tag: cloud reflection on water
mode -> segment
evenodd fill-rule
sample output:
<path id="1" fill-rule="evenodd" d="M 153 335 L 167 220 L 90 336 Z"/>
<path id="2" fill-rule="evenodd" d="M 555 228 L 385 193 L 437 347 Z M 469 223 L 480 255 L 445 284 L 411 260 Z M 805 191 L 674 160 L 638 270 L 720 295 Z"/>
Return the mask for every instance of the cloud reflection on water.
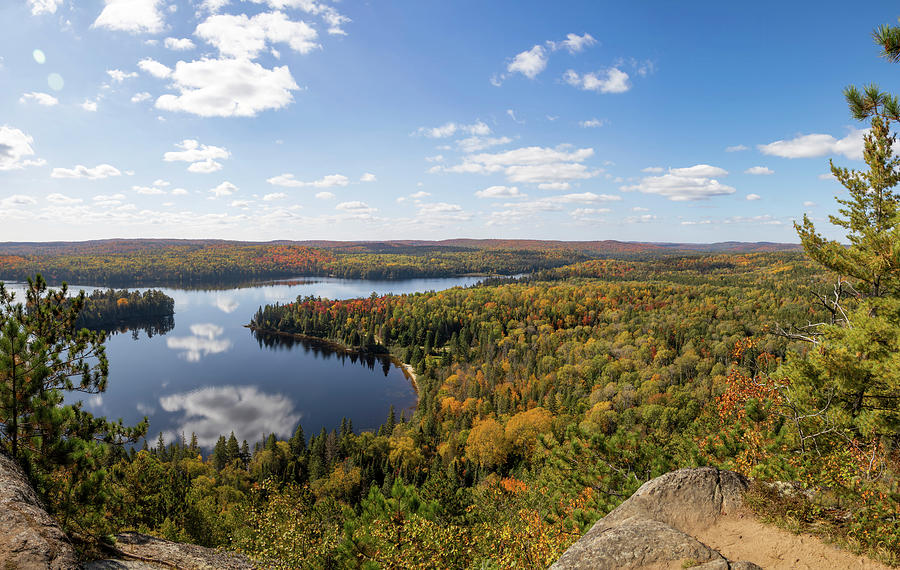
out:
<path id="1" fill-rule="evenodd" d="M 171 413 L 183 411 L 183 417 L 176 422 L 177 429 L 164 434 L 168 442 L 184 433 L 188 439 L 195 433 L 201 446 L 212 447 L 220 435 L 227 435 L 233 430 L 238 440 L 256 441 L 265 434 L 273 433 L 285 439 L 291 435 L 301 417 L 295 410 L 293 401 L 284 395 L 261 393 L 256 386 L 220 386 L 203 388 L 194 391 L 161 397 L 159 401 L 163 410 Z"/>
<path id="2" fill-rule="evenodd" d="M 232 346 L 231 340 L 218 338 L 225 332 L 223 327 L 210 323 L 200 323 L 189 326 L 193 336 L 185 337 L 171 337 L 167 339 L 167 348 L 183 351 L 179 354 L 189 362 L 198 362 L 201 358 L 210 354 L 218 354 L 229 350 Z"/>

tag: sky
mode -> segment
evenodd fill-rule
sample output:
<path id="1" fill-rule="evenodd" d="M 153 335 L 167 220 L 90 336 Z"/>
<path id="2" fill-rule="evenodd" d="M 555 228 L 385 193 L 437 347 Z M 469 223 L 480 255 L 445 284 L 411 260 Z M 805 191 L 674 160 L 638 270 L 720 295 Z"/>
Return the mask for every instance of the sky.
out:
<path id="1" fill-rule="evenodd" d="M 897 88 L 900 66 L 882 60 L 870 37 L 874 26 L 897 23 L 900 10 L 894 2 L 692 2 L 518 1 L 139 0 L 3 0 L 0 9 L 0 242 L 124 238 L 325 239 L 346 240 L 500 238 L 689 242 L 744 241 L 798 242 L 792 223 L 806 212 L 829 237 L 842 237 L 827 221 L 844 189 L 830 176 L 828 162 L 860 169 L 865 124 L 851 119 L 841 93 L 846 85 L 876 83 L 888 92 Z"/>

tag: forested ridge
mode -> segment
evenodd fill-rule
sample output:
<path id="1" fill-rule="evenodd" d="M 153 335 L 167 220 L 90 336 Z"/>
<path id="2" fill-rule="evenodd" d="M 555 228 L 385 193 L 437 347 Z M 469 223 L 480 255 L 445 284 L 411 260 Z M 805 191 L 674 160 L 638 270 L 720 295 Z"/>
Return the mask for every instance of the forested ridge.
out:
<path id="1" fill-rule="evenodd" d="M 0 279 L 22 281 L 39 272 L 51 283 L 69 282 L 107 286 L 133 286 L 163 284 L 187 286 L 220 286 L 256 280 L 304 276 L 328 276 L 344 278 L 397 279 L 424 277 L 444 277 L 469 274 L 492 275 L 514 275 L 552 268 L 582 260 L 613 255 L 669 254 L 672 248 L 658 245 L 615 242 L 563 242 L 532 240 L 449 240 L 442 242 L 292 242 L 252 243 L 211 240 L 107 240 L 95 242 L 37 244 L 0 243 Z M 783 244 L 713 244 L 699 247 L 757 250 L 788 248 Z"/>

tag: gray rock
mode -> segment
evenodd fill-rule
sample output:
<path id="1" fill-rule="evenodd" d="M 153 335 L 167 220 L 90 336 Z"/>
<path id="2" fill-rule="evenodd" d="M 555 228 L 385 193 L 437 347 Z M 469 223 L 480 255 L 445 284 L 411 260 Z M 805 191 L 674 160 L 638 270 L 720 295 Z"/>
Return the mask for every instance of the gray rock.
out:
<path id="1" fill-rule="evenodd" d="M 108 560 L 91 563 L 87 566 L 90 570 L 155 568 L 164 567 L 174 567 L 185 570 L 251 570 L 256 568 L 255 564 L 245 556 L 225 551 L 188 544 L 178 543 L 134 532 L 117 534 L 115 548 L 125 555 L 122 560 Z"/>
<path id="2" fill-rule="evenodd" d="M 20 467 L 10 458 L 0 453 L 0 560 L 4 568 L 39 569 L 66 569 L 79 567 L 74 550 L 65 534 L 44 508 Z"/>
<path id="3" fill-rule="evenodd" d="M 677 529 L 687 532 L 712 525 L 720 516 L 736 510 L 742 505 L 742 494 L 748 489 L 749 481 L 739 474 L 710 467 L 691 469 L 682 469 L 671 472 L 646 482 L 628 499 L 602 519 L 605 525 L 637 516 L 665 523 Z"/>
<path id="4" fill-rule="evenodd" d="M 580 540 L 567 550 L 551 569 L 587 570 L 592 569 L 601 570 L 638 567 L 675 561 L 692 560 L 699 562 L 720 561 L 728 567 L 723 557 L 717 552 L 688 535 L 661 522 L 633 517 L 612 525 L 596 525 Z"/>
<path id="5" fill-rule="evenodd" d="M 710 468 L 699 468 L 674 471 L 644 483 L 632 496 L 598 522 L 578 541 L 569 548 L 550 569 L 555 570 L 630 568 L 665 565 L 679 561 L 690 561 L 700 564 L 694 568 L 709 570 L 755 570 L 759 567 L 749 562 L 730 562 L 717 551 L 698 541 L 690 533 L 711 526 L 721 516 L 738 510 L 742 504 L 742 495 L 749 486 L 748 480 L 737 473 Z"/>

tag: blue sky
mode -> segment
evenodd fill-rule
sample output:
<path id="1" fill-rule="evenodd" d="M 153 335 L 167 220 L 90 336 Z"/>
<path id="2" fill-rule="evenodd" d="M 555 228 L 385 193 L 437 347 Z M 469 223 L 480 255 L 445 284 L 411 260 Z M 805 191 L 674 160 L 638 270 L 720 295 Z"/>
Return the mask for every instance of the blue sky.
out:
<path id="1" fill-rule="evenodd" d="M 875 82 L 888 91 L 896 88 L 900 67 L 881 60 L 870 36 L 875 25 L 896 23 L 900 10 L 890 2 L 543 2 L 252 0 L 8 0 L 0 10 L 0 241 L 151 237 L 250 239 L 439 239 L 456 237 L 707 242 L 728 240 L 797 242 L 791 222 L 807 211 L 824 229 L 841 187 L 828 176 L 828 159 L 859 168 L 864 125 L 851 120 L 840 92 L 847 85 Z"/>

